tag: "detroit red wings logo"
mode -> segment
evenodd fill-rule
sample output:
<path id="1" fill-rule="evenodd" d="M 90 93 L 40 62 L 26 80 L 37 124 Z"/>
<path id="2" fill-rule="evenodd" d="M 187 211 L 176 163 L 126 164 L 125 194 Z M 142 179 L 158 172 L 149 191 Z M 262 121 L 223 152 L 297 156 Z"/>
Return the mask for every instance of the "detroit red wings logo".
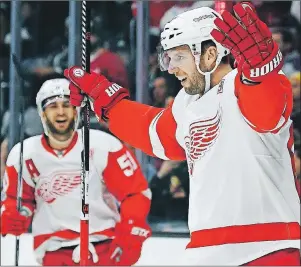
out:
<path id="1" fill-rule="evenodd" d="M 37 184 L 36 195 L 41 198 L 46 202 L 48 203 L 52 203 L 55 199 L 61 196 L 65 196 L 66 195 L 72 191 L 79 185 L 81 180 L 81 176 L 79 171 L 72 171 L 68 172 L 64 172 L 54 173 L 50 175 L 48 176 L 50 177 L 44 177 L 40 178 L 38 183 Z"/>
<path id="2" fill-rule="evenodd" d="M 215 142 L 219 134 L 221 122 L 221 115 L 222 111 L 220 107 L 216 115 L 212 118 L 207 119 L 205 120 L 201 120 L 191 123 L 189 127 L 189 135 L 184 137 L 185 143 L 187 150 L 189 172 L 191 176 L 193 174 L 194 166 L 195 162 L 201 159 L 205 154 L 212 146 Z"/>

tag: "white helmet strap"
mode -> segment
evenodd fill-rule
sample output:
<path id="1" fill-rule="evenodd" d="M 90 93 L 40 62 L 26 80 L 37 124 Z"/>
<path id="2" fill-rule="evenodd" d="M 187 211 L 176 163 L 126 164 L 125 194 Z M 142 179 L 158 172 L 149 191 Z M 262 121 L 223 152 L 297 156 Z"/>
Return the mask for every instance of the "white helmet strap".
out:
<path id="1" fill-rule="evenodd" d="M 67 141 L 71 139 L 69 138 L 68 140 L 64 141 L 60 141 L 56 139 L 56 138 L 52 136 L 51 132 L 48 127 L 46 122 L 41 113 L 40 115 L 41 119 L 45 135 L 46 135 L 54 141 L 55 141 L 59 144 L 64 144 L 64 142 L 69 142 Z M 75 118 L 74 125 L 73 133 L 71 137 L 72 138 L 74 134 L 77 130 L 79 125 L 80 119 L 80 107 L 76 107 L 77 117 Z"/>
<path id="2" fill-rule="evenodd" d="M 215 67 L 210 71 L 209 72 L 205 72 L 201 71 L 200 66 L 199 68 L 200 62 L 200 55 L 194 55 L 196 67 L 197 67 L 198 72 L 205 76 L 205 89 L 204 93 L 205 93 L 210 89 L 211 85 L 211 75 L 217 68 L 220 63 L 221 60 L 219 56 L 217 57 Z"/>

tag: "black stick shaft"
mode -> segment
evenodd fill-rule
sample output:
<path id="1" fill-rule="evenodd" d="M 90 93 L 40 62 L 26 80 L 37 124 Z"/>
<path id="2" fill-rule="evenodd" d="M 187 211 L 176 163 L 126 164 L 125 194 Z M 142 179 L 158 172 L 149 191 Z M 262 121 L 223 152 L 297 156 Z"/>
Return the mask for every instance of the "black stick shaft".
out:
<path id="1" fill-rule="evenodd" d="M 90 142 L 89 138 L 90 122 L 90 111 L 88 97 L 86 97 L 85 105 L 83 108 L 82 122 L 83 122 L 82 134 L 83 140 L 82 163 L 82 179 L 81 183 L 82 205 L 81 219 L 80 240 L 81 247 L 80 256 L 80 266 L 87 266 L 88 262 L 88 258 L 89 252 L 88 248 L 89 240 L 89 213 L 88 192 L 89 162 L 89 158 Z M 90 9 L 87 1 L 82 1 L 82 67 L 86 72 L 90 73 Z"/>
<path id="2" fill-rule="evenodd" d="M 13 61 L 15 68 L 20 80 L 21 80 L 20 97 L 20 117 L 21 115 L 20 122 L 20 144 L 19 165 L 18 177 L 17 194 L 17 208 L 18 212 L 21 212 L 22 199 L 23 183 L 22 177 L 23 169 L 23 155 L 24 133 L 24 114 L 25 110 L 24 99 L 24 79 L 19 60 L 17 59 L 16 55 L 12 55 Z M 20 236 L 16 236 L 15 251 L 15 266 L 19 266 L 19 260 L 20 240 Z"/>

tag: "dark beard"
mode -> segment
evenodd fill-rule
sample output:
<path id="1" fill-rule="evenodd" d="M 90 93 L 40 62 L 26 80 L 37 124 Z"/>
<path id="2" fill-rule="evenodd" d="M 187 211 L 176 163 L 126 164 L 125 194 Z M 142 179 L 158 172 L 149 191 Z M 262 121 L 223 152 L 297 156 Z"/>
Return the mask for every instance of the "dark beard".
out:
<path id="1" fill-rule="evenodd" d="M 184 87 L 186 93 L 190 95 L 193 95 L 200 94 L 200 88 L 198 87 L 192 87 L 186 88 Z"/>
<path id="2" fill-rule="evenodd" d="M 188 87 L 184 87 L 186 93 L 190 95 L 198 95 L 196 94 L 202 95 L 204 91 L 205 84 L 205 80 L 204 76 L 202 76 L 198 73 L 192 77 L 191 85 Z"/>
<path id="3" fill-rule="evenodd" d="M 46 118 L 46 120 L 45 122 L 48 128 L 49 132 L 53 134 L 54 135 L 64 135 L 68 134 L 68 138 L 66 139 L 69 139 L 75 129 L 74 127 L 75 125 L 75 121 L 73 118 L 72 120 L 69 124 L 69 126 L 65 129 L 67 130 L 60 130 L 56 129 L 54 125 Z"/>

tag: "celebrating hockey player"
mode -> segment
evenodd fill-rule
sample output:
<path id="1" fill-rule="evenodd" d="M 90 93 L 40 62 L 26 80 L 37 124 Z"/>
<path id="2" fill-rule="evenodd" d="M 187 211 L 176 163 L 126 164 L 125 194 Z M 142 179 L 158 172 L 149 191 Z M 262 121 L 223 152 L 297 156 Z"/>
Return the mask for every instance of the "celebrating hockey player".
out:
<path id="1" fill-rule="evenodd" d="M 24 141 L 22 203 L 21 213 L 17 211 L 16 197 L 17 193 L 17 178 L 19 163 L 20 144 L 16 145 L 9 154 L 6 166 L 4 186 L 5 199 L 1 211 L 1 231 L 2 235 L 10 234 L 17 235 L 27 232 L 32 220 L 32 231 L 34 238 L 34 250 L 37 261 L 45 266 L 79 265 L 80 257 L 80 249 L 79 240 L 81 203 L 80 184 L 82 143 L 81 138 L 81 131 L 77 130 L 78 118 L 78 109 L 72 106 L 69 101 L 69 83 L 67 79 L 53 79 L 45 82 L 38 93 L 36 99 L 38 109 L 46 134 L 29 138 Z M 90 174 L 88 178 L 89 188 L 90 231 L 89 240 L 89 265 L 133 265 L 139 258 L 144 240 L 150 236 L 151 232 L 146 220 L 150 207 L 151 192 L 139 166 L 133 154 L 116 138 L 102 131 L 90 130 Z M 118 205 L 120 201 L 120 211 Z"/>
<path id="2" fill-rule="evenodd" d="M 178 78 L 183 87 L 169 108 L 161 109 L 130 101 L 128 90 L 110 82 L 104 76 L 93 73 L 89 74 L 75 66 L 65 71 L 65 75 L 71 82 L 71 103 L 77 106 L 81 104 L 83 98 L 80 89 L 89 95 L 93 102 L 95 112 L 102 120 L 108 120 L 111 131 L 121 139 L 151 155 L 165 159 L 182 160 L 187 159 L 190 176 L 189 226 L 191 237 L 184 254 L 184 265 L 222 265 L 269 266 L 273 265 L 292 266 L 300 266 L 300 200 L 295 187 L 293 157 L 293 134 L 290 116 L 292 109 L 292 91 L 289 81 L 281 71 L 283 60 L 281 52 L 272 38 L 268 27 L 259 19 L 253 6 L 247 2 L 240 2 L 233 7 L 235 16 L 226 11 L 221 15 L 209 8 L 204 7 L 182 13 L 166 24 L 161 35 L 162 52 L 160 54 L 160 66 Z M 229 51 L 235 57 L 236 68 L 232 69 L 228 62 Z"/>

